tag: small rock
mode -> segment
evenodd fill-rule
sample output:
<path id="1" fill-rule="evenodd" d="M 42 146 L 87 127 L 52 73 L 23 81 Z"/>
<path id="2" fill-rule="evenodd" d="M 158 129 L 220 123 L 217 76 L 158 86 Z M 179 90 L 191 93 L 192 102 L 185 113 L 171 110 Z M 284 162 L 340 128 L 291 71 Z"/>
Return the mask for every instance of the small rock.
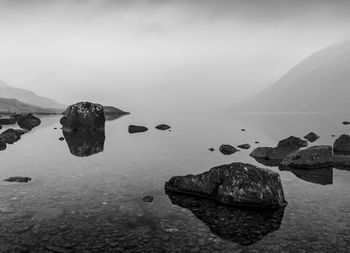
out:
<path id="1" fill-rule="evenodd" d="M 171 128 L 169 125 L 165 124 L 159 124 L 161 125 L 157 125 L 155 128 L 159 130 L 167 130 Z"/>
<path id="2" fill-rule="evenodd" d="M 241 129 L 241 131 L 246 131 L 246 129 Z"/>
<path id="3" fill-rule="evenodd" d="M 259 141 L 255 141 L 255 144 L 259 144 L 260 142 Z"/>
<path id="4" fill-rule="evenodd" d="M 334 153 L 341 154 L 350 154 L 350 136 L 345 134 L 344 134 L 337 138 L 333 146 Z"/>
<path id="5" fill-rule="evenodd" d="M 345 121 L 344 120 L 343 125 L 350 125 L 350 122 L 349 121 Z"/>
<path id="6" fill-rule="evenodd" d="M 65 140 L 64 137 L 60 137 L 59 139 L 60 141 L 64 141 Z"/>
<path id="7" fill-rule="evenodd" d="M 150 202 L 148 203 L 153 202 L 154 198 L 153 196 L 148 195 L 144 197 L 143 200 L 145 202 Z"/>
<path id="8" fill-rule="evenodd" d="M 318 135 L 313 132 L 310 132 L 310 133 L 304 136 L 304 139 L 308 140 L 310 142 L 314 142 L 320 138 Z"/>
<path id="9" fill-rule="evenodd" d="M 244 144 L 237 146 L 242 149 L 249 149 L 251 147 L 250 144 Z"/>
<path id="10" fill-rule="evenodd" d="M 30 113 L 28 114 L 26 114 L 19 117 L 17 123 L 22 129 L 29 130 L 29 131 L 33 129 L 35 127 L 39 126 L 41 124 L 41 120 Z"/>
<path id="11" fill-rule="evenodd" d="M 215 150 L 216 149 L 212 148 L 207 149 L 212 152 L 215 151 Z"/>
<path id="12" fill-rule="evenodd" d="M 9 182 L 16 182 L 23 183 L 27 183 L 32 180 L 31 179 L 30 177 L 22 177 L 18 176 L 16 177 L 11 177 L 4 180 L 4 181 Z"/>
<path id="13" fill-rule="evenodd" d="M 227 144 L 222 144 L 224 145 L 221 145 L 219 149 L 222 154 L 226 155 L 230 155 L 234 153 L 239 151 L 239 150 L 232 146 Z"/>
<path id="14" fill-rule="evenodd" d="M 134 125 L 129 125 L 128 130 L 128 132 L 132 134 L 132 133 L 136 133 L 145 132 L 149 129 L 147 127 Z"/>

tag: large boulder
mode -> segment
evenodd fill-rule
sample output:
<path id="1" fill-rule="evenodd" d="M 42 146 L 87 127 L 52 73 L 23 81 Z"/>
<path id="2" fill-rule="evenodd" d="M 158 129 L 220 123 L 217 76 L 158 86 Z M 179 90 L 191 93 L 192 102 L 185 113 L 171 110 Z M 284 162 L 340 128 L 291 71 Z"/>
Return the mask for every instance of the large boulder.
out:
<path id="1" fill-rule="evenodd" d="M 92 130 L 101 129 L 105 127 L 105 122 L 104 109 L 102 105 L 88 102 L 80 102 L 75 104 L 68 107 L 60 121 L 65 131 L 71 131 Z"/>
<path id="2" fill-rule="evenodd" d="M 224 144 L 222 145 L 221 145 L 219 149 L 222 154 L 226 155 L 230 155 L 234 153 L 240 151 L 231 145 L 225 144 Z"/>
<path id="3" fill-rule="evenodd" d="M 286 166 L 295 168 L 308 169 L 319 168 L 323 168 L 333 166 L 333 151 L 331 146 L 321 145 L 323 146 L 314 146 L 304 149 L 293 152 L 286 157 L 281 163 L 282 166 Z"/>
<path id="4" fill-rule="evenodd" d="M 2 143 L 13 144 L 13 143 L 18 141 L 22 137 L 20 136 L 24 134 L 28 131 L 17 129 L 13 129 L 11 128 L 6 130 L 0 134 L 0 142 Z M 6 149 L 6 146 L 5 147 Z"/>
<path id="5" fill-rule="evenodd" d="M 247 246 L 255 243 L 263 239 L 266 235 L 279 229 L 280 228 L 284 213 L 284 207 L 272 210 L 264 210 L 253 208 L 239 208 L 220 204 L 213 200 L 205 199 L 193 196 L 186 195 L 169 192 L 166 192 L 173 204 L 189 210 L 199 219 L 207 225 L 212 233 L 225 240 L 227 240 Z"/>
<path id="6" fill-rule="evenodd" d="M 31 130 L 35 127 L 40 125 L 41 124 L 41 120 L 38 118 L 29 113 L 29 114 L 22 115 L 17 118 L 17 123 L 22 129 Z"/>
<path id="7" fill-rule="evenodd" d="M 274 162 L 272 163 L 278 165 L 287 155 L 294 151 L 307 146 L 307 141 L 303 140 L 300 138 L 292 136 L 289 137 L 280 141 L 277 146 L 278 147 L 259 147 L 253 150 L 250 154 L 250 156 L 254 158 L 259 162 L 263 160 L 272 161 Z"/>
<path id="8" fill-rule="evenodd" d="M 207 198 L 213 199 L 223 204 L 235 206 L 240 206 L 266 208 L 272 209 L 281 207 L 286 205 L 284 194 L 279 174 L 267 169 L 263 169 L 249 164 L 237 163 L 215 167 L 204 173 L 197 175 L 177 176 L 170 179 L 165 185 L 166 191 L 195 195 Z"/>
<path id="9" fill-rule="evenodd" d="M 350 136 L 348 135 L 344 134 L 337 138 L 333 146 L 334 153 L 339 154 L 350 154 Z"/>

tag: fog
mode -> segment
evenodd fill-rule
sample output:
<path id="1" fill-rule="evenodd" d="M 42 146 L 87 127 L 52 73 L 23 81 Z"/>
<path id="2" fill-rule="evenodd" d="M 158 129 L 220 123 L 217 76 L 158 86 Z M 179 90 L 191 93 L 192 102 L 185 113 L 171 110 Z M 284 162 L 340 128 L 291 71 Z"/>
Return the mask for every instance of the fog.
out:
<path id="1" fill-rule="evenodd" d="M 350 1 L 319 0 L 303 1 L 269 0 L 265 1 L 187 0 L 146 0 L 140 1 L 126 0 L 122 1 L 102 0 L 98 1 L 32 0 L 0 0 L 0 79 L 14 86 L 34 91 L 38 94 L 50 97 L 67 104 L 83 100 L 87 100 L 114 105 L 126 110 L 179 111 L 215 111 L 229 106 L 269 86 L 293 66 L 314 52 L 332 44 L 349 39 L 350 25 Z"/>

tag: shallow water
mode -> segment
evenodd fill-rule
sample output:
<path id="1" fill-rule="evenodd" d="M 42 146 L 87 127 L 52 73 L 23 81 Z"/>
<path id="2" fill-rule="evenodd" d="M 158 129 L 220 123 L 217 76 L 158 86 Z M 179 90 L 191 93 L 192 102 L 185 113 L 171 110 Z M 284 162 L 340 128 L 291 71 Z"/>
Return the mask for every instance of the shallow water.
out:
<path id="1" fill-rule="evenodd" d="M 171 201 L 164 191 L 164 183 L 172 176 L 203 172 L 214 166 L 235 162 L 247 162 L 264 167 L 248 156 L 252 149 L 258 146 L 275 146 L 279 140 L 291 135 L 302 136 L 313 130 L 322 137 L 313 144 L 332 144 L 336 138 L 330 136 L 349 132 L 350 126 L 342 126 L 342 121 L 350 119 L 350 114 L 276 114 L 244 115 L 222 114 L 138 114 L 134 113 L 106 123 L 105 140 L 100 136 L 90 136 L 82 143 L 66 136 L 66 141 L 57 140 L 62 136 L 58 116 L 42 117 L 42 124 L 0 153 L 0 245 L 1 252 L 236 252 L 350 252 L 350 170 L 333 169 L 318 173 L 298 171 L 281 171 L 275 167 L 269 168 L 280 173 L 288 205 L 281 214 L 266 217 L 237 210 L 222 210 L 223 223 L 212 224 L 219 219 L 205 213 L 214 204 L 196 200 L 197 209 L 187 208 L 183 199 Z M 217 150 L 221 144 L 239 145 L 249 142 L 253 147 L 228 156 L 223 155 Z M 127 130 L 129 124 L 140 124 L 149 127 L 149 132 L 130 135 Z M 32 176 L 32 181 L 26 184 L 1 182 L 11 176 Z M 172 132 L 155 130 L 153 126 L 164 122 L 172 126 Z M 145 195 L 154 195 L 154 201 L 148 204 L 142 200 Z M 255 226 L 262 221 L 263 232 L 254 233 Z M 252 234 L 247 244 L 245 230 Z M 207 150 L 211 147 L 215 147 L 214 153 Z M 271 221 L 272 227 L 263 227 Z"/>

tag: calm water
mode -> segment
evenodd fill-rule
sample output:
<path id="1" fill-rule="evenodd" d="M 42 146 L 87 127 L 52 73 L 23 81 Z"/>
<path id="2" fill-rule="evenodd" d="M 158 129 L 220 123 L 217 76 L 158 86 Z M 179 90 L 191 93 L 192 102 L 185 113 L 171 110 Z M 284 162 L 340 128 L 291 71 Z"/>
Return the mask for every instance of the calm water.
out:
<path id="1" fill-rule="evenodd" d="M 170 199 L 164 192 L 164 183 L 172 176 L 203 172 L 214 166 L 234 162 L 247 162 L 260 165 L 248 155 L 256 146 L 275 146 L 279 140 L 291 135 L 302 136 L 313 130 L 322 137 L 314 144 L 332 144 L 335 139 L 331 134 L 349 133 L 350 127 L 340 124 L 345 120 L 350 120 L 350 114 L 324 115 L 320 114 L 259 115 L 201 114 L 132 114 L 106 123 L 105 139 L 101 136 L 91 136 L 82 143 L 68 136 L 66 141 L 57 140 L 63 135 L 60 129 L 59 117 L 42 117 L 42 124 L 0 153 L 0 248 L 2 252 L 204 252 L 350 252 L 350 170 L 333 169 L 317 173 L 301 171 L 281 171 L 275 167 L 269 168 L 280 173 L 288 205 L 281 213 L 270 215 L 252 214 L 245 210 L 234 210 L 201 200 L 191 199 L 196 207 L 191 209 L 185 199 Z M 239 145 L 249 142 L 253 148 L 227 156 L 222 155 L 218 150 L 221 144 Z M 129 124 L 141 124 L 150 128 L 148 132 L 130 135 L 127 130 Z M 6 183 L 1 180 L 13 176 L 33 177 L 29 184 Z M 169 123 L 173 131 L 160 131 L 153 128 L 160 123 Z M 142 200 L 145 195 L 155 196 L 153 203 L 147 203 Z M 265 231 L 253 233 L 257 224 Z M 76 156 L 89 153 L 97 153 L 83 157 Z M 247 231 L 251 234 L 247 243 Z M 207 151 L 212 146 L 216 151 Z"/>

